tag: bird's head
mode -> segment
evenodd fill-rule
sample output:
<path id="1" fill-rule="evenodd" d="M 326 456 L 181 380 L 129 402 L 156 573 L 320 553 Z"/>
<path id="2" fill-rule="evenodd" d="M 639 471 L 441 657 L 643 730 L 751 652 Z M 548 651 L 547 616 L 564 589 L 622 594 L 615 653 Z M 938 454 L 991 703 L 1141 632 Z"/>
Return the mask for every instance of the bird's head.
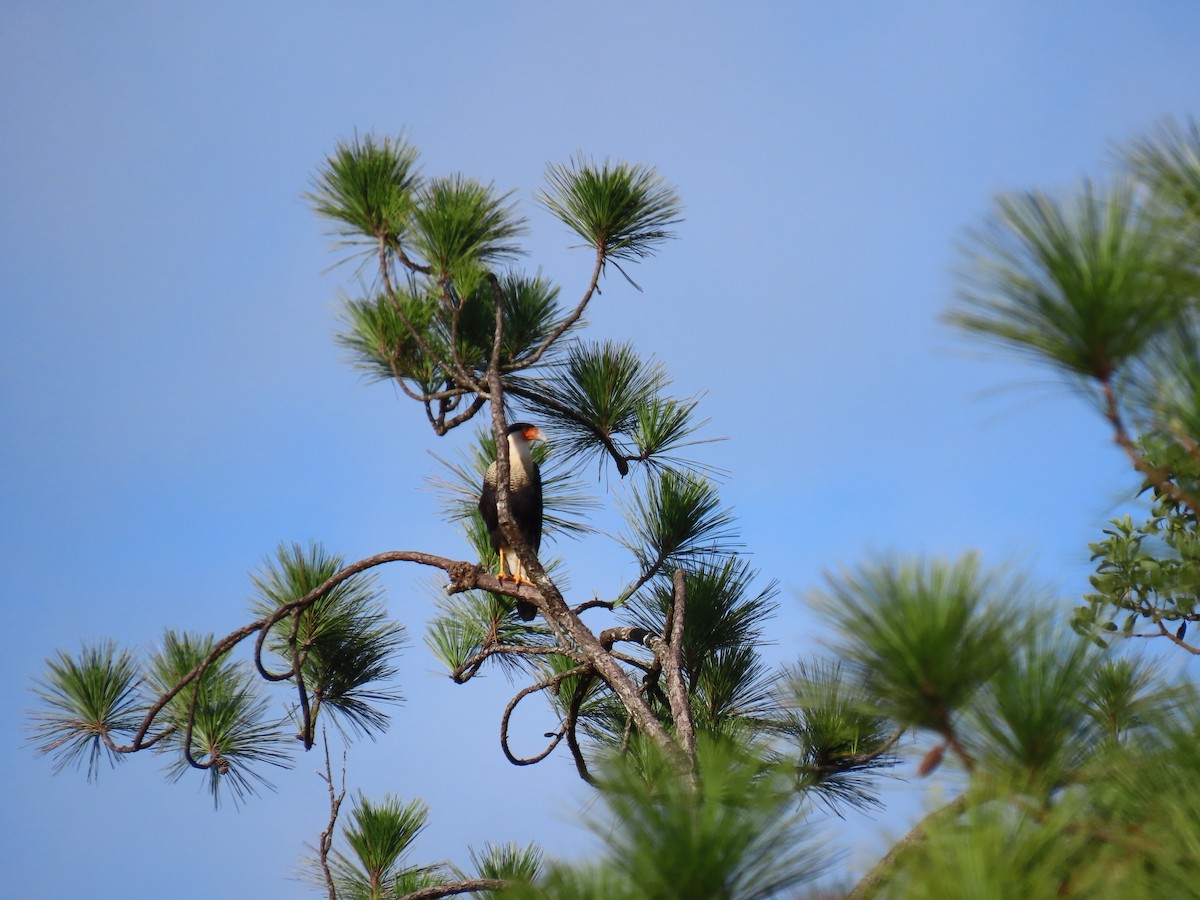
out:
<path id="1" fill-rule="evenodd" d="M 538 440 L 544 440 L 542 433 L 538 427 L 528 423 L 515 423 L 509 426 L 507 433 L 510 440 L 520 440 L 526 442 L 530 442 Z"/>

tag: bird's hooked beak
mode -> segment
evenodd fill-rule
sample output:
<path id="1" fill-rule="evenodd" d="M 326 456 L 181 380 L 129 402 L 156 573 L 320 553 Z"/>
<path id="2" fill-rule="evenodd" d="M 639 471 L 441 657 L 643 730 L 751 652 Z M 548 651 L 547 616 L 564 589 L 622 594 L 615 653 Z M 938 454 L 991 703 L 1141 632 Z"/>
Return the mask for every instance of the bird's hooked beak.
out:
<path id="1" fill-rule="evenodd" d="M 539 428 L 535 426 L 530 426 L 523 431 L 522 435 L 526 441 L 545 440 Z"/>

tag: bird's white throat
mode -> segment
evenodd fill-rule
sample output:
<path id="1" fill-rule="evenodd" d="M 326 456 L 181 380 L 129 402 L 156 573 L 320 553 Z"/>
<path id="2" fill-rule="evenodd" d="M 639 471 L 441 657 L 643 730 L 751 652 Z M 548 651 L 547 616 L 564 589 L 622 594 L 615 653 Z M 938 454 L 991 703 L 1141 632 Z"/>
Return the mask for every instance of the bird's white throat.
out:
<path id="1" fill-rule="evenodd" d="M 508 436 L 510 471 L 510 482 L 524 482 L 529 480 L 529 474 L 533 469 L 533 463 L 531 447 L 531 443 L 517 434 Z"/>

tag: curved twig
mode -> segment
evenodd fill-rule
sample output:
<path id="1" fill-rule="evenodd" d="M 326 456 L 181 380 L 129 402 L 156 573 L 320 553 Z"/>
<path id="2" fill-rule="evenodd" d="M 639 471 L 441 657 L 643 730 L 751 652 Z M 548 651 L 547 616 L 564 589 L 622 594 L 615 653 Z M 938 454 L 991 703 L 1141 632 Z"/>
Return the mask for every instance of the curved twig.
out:
<path id="1" fill-rule="evenodd" d="M 653 640 L 661 640 L 646 629 L 638 626 L 614 626 L 601 632 L 598 638 L 601 645 L 606 651 L 610 650 L 615 643 L 620 642 L 636 643 L 645 646 L 650 646 L 646 641 Z"/>
<path id="2" fill-rule="evenodd" d="M 443 417 L 439 419 L 440 425 L 444 433 L 460 425 L 474 417 L 483 407 L 487 401 L 486 397 L 476 393 L 472 403 L 464 410 L 452 418 L 447 423 Z"/>
<path id="3" fill-rule="evenodd" d="M 649 672 L 653 669 L 653 664 L 633 656 L 617 651 L 610 651 L 610 654 L 616 659 L 639 669 L 644 672 Z"/>
<path id="4" fill-rule="evenodd" d="M 519 766 L 531 765 L 541 761 L 547 757 L 563 738 L 563 732 L 557 733 L 548 747 L 536 756 L 528 758 L 515 757 L 508 744 L 508 728 L 511 717 L 517 706 L 527 696 L 558 684 L 565 679 L 594 670 L 590 663 L 556 674 L 524 688 L 508 702 L 501 721 L 500 737 L 502 750 L 511 764 Z"/>
<path id="5" fill-rule="evenodd" d="M 253 659 L 257 671 L 263 679 L 272 682 L 284 681 L 299 673 L 299 655 L 296 649 L 300 619 L 299 611 L 293 615 L 292 631 L 287 643 L 293 648 L 292 665 L 288 671 L 280 673 L 268 671 L 262 659 L 262 655 L 265 643 L 274 624 L 282 619 L 277 620 L 261 630 L 255 644 Z"/>
<path id="6" fill-rule="evenodd" d="M 305 750 L 311 749 L 314 739 L 315 721 L 319 700 L 310 707 L 309 695 L 305 685 L 301 662 L 297 659 L 296 670 L 296 684 L 299 696 L 299 703 L 301 711 L 301 737 Z"/>
<path id="7" fill-rule="evenodd" d="M 388 245 L 395 253 L 399 261 L 407 268 L 416 273 L 430 275 L 434 272 L 432 267 L 414 262 L 405 252 L 396 235 L 380 230 L 377 234 L 381 241 L 386 241 Z"/>
<path id="8" fill-rule="evenodd" d="M 636 582 L 626 589 L 613 604 L 618 606 L 628 600 L 660 571 L 669 558 L 673 551 L 662 548 L 654 562 L 646 568 Z M 668 634 L 664 633 L 664 640 Z"/>
<path id="9" fill-rule="evenodd" d="M 196 760 L 192 752 L 192 744 L 196 714 L 201 686 L 199 680 L 193 690 L 182 744 L 184 757 L 187 763 L 194 768 L 201 769 L 208 769 L 217 763 L 217 758 L 210 752 L 208 761 L 203 763 Z"/>
<path id="10" fill-rule="evenodd" d="M 108 729 L 103 727 L 98 730 L 98 735 L 108 749 L 115 753 L 127 753 L 148 749 L 176 732 L 178 728 L 174 725 L 169 725 L 160 733 L 142 741 L 140 745 L 136 748 L 126 745 L 119 745 L 114 742 Z M 65 737 L 62 741 L 56 742 L 48 749 L 55 749 L 69 739 Z"/>
<path id="11" fill-rule="evenodd" d="M 594 676 L 581 678 L 572 695 L 568 708 L 567 717 L 564 728 L 569 749 L 572 755 L 578 774 L 587 783 L 594 786 L 596 782 L 588 769 L 587 764 L 578 741 L 577 730 L 578 721 L 584 699 L 594 680 Z"/>
<path id="12" fill-rule="evenodd" d="M 612 601 L 607 601 L 596 598 L 592 600 L 583 602 L 571 608 L 576 615 L 593 608 L 599 608 L 612 611 L 616 604 Z"/>

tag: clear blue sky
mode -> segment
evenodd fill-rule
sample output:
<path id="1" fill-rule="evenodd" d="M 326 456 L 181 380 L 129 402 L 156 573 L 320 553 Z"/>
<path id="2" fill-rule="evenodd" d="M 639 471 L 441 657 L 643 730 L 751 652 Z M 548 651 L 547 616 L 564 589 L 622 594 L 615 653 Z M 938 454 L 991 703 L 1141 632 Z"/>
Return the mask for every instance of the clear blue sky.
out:
<path id="1" fill-rule="evenodd" d="M 731 472 L 724 488 L 762 575 L 783 585 L 772 659 L 788 660 L 816 649 L 803 595 L 830 569 L 885 550 L 949 556 L 977 548 L 988 562 L 1018 561 L 1067 597 L 1085 587 L 1087 546 L 1133 482 L 1087 404 L 1037 369 L 962 352 L 937 320 L 952 294 L 956 242 L 999 190 L 1069 186 L 1109 174 L 1113 148 L 1168 114 L 1192 117 L 1200 90 L 1200 6 L 1190 2 L 660 3 L 82 3 L 10 0 L 0 10 L 0 421 L 0 546 L 6 577 L 0 744 L 5 890 L 10 896 L 294 897 L 302 890 L 288 877 L 328 814 L 314 754 L 277 778 L 278 793 L 215 813 L 196 781 L 164 783 L 161 758 L 139 755 L 90 786 L 79 773 L 57 775 L 23 743 L 30 681 L 54 650 L 109 637 L 144 650 L 168 627 L 223 633 L 246 621 L 247 574 L 280 541 L 317 539 L 352 558 L 391 548 L 464 554 L 421 479 L 463 440 L 436 441 L 418 412 L 387 386 L 365 387 L 332 342 L 336 293 L 348 270 L 329 271 L 328 237 L 300 198 L 315 167 L 340 137 L 407 131 L 430 173 L 464 172 L 529 198 L 547 164 L 581 150 L 653 164 L 679 188 L 688 210 L 677 241 L 634 273 L 645 294 L 612 279 L 591 316 L 596 335 L 630 339 L 670 367 L 682 395 L 705 391 L 711 434 L 730 436 L 705 458 Z M 351 789 L 425 797 L 433 811 L 419 859 L 467 861 L 467 845 L 537 838 L 551 853 L 580 854 L 588 841 L 569 825 L 587 800 L 564 757 L 521 770 L 504 763 L 496 737 L 506 684 L 451 685 L 420 641 L 435 591 L 424 573 L 386 571 L 392 612 L 411 630 L 401 684 L 408 699 L 388 736 L 350 749 Z M 530 263 L 577 295 L 589 262 L 562 230 L 531 205 Z M 576 595 L 611 594 L 625 562 L 598 542 L 560 544 Z M 899 813 L 831 830 L 857 868 L 904 824 Z M 533 707 L 524 727 L 532 742 L 549 723 Z M 898 805 L 915 809 L 913 784 L 898 791 Z"/>

